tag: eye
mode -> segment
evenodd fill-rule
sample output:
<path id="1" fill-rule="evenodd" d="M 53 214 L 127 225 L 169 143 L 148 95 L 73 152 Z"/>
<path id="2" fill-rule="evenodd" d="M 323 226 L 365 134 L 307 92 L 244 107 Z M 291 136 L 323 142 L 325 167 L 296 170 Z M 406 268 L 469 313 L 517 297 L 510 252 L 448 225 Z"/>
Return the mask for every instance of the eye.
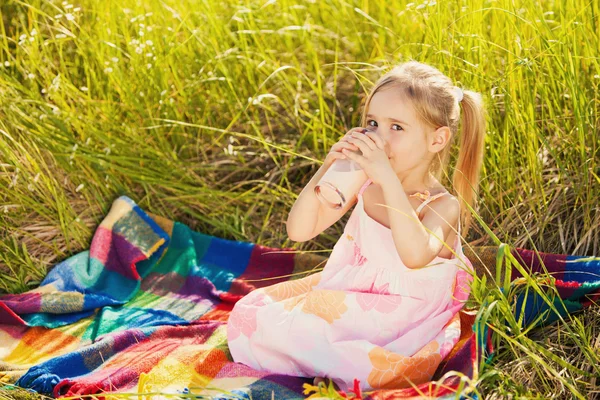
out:
<path id="1" fill-rule="evenodd" d="M 392 127 L 397 127 L 400 129 L 393 129 L 396 130 L 403 130 L 403 129 L 400 125 L 396 124 L 393 124 Z"/>
<path id="2" fill-rule="evenodd" d="M 367 122 L 367 126 L 377 126 L 377 125 L 376 121 L 371 119 L 372 120 L 368 120 Z M 375 124 L 372 124 L 373 123 Z"/>

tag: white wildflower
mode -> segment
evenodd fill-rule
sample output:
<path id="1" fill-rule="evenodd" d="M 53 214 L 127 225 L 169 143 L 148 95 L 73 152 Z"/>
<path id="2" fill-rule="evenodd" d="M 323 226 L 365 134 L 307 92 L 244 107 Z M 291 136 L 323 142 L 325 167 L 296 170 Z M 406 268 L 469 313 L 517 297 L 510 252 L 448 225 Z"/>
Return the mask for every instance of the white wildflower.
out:
<path id="1" fill-rule="evenodd" d="M 48 90 L 51 91 L 56 91 L 59 89 L 60 85 L 60 74 L 57 74 L 53 79 L 51 84 Z"/>
<path id="2" fill-rule="evenodd" d="M 18 169 L 17 171 L 13 177 L 10 184 L 9 185 L 9 189 L 15 186 L 17 186 L 16 185 L 18 178 Z"/>

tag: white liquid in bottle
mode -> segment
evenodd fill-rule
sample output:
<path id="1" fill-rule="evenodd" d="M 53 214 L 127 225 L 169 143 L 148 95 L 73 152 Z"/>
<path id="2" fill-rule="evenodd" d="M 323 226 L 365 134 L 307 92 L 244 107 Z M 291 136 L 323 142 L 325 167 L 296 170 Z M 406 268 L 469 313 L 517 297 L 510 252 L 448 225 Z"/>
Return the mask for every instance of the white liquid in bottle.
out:
<path id="1" fill-rule="evenodd" d="M 363 169 L 354 161 L 347 159 L 339 159 L 334 161 L 315 187 L 315 193 L 323 203 L 334 209 L 339 209 L 345 205 L 367 180 L 367 176 Z"/>

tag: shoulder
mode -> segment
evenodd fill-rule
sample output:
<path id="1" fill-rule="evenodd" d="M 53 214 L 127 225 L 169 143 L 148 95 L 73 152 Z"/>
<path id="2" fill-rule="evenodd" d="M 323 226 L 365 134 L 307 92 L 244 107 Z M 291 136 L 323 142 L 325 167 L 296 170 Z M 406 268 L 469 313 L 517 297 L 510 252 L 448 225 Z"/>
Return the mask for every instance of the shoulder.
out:
<path id="1" fill-rule="evenodd" d="M 460 214 L 460 204 L 458 199 L 449 192 L 447 191 L 445 195 L 441 196 L 427 204 L 427 207 L 423 211 L 423 219 L 427 218 L 432 219 L 434 215 L 436 219 L 441 219 L 454 226 L 458 221 Z"/>

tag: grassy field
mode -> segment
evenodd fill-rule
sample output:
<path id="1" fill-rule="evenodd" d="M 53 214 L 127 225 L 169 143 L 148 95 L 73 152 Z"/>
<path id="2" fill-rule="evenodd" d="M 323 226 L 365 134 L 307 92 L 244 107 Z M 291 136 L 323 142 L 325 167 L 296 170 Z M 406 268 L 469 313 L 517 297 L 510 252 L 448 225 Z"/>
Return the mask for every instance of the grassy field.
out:
<path id="1" fill-rule="evenodd" d="M 600 216 L 598 201 L 600 194 L 600 2 L 577 0 L 563 2 L 461 1 L 400 2 L 381 0 L 280 1 L 112 0 L 98 1 L 2 0 L 0 10 L 0 292 L 18 293 L 36 287 L 52 265 L 88 247 L 94 230 L 118 195 L 128 195 L 144 209 L 186 223 L 194 229 L 220 237 L 327 254 L 341 233 L 348 215 L 314 240 L 295 244 L 286 237 L 285 220 L 295 199 L 341 134 L 359 123 L 362 101 L 374 81 L 390 66 L 411 59 L 432 64 L 453 79 L 457 85 L 482 93 L 488 112 L 486 150 L 475 222 L 464 246 L 503 244 L 546 252 L 588 255 L 599 254 Z M 483 398 L 599 398 L 600 311 L 596 307 L 545 329 L 517 332 L 507 327 L 500 334 L 494 364 L 483 372 L 479 386 Z M 489 319 L 497 328 L 513 311 L 502 292 L 474 283 L 474 300 L 499 300 Z"/>

